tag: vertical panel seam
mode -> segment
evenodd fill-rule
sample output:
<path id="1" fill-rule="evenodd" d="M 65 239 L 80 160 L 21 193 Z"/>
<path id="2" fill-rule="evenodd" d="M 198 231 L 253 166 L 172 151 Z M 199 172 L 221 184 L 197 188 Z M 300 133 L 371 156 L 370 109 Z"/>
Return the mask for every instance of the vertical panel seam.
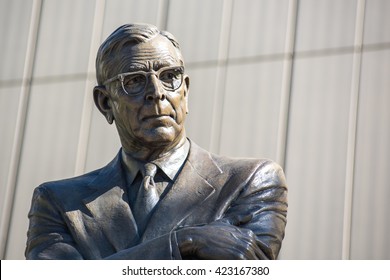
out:
<path id="1" fill-rule="evenodd" d="M 352 71 L 351 88 L 349 114 L 346 163 L 345 191 L 344 202 L 343 232 L 342 245 L 342 259 L 350 259 L 352 226 L 353 195 L 354 185 L 355 160 L 356 144 L 357 120 L 358 112 L 359 92 L 361 69 L 362 50 L 363 42 L 364 23 L 365 5 L 366 0 L 359 0 L 357 6 L 355 30 L 354 49 Z"/>
<path id="2" fill-rule="evenodd" d="M 3 208 L 1 212 L 0 241 L 0 255 L 1 259 L 5 258 L 8 245 L 8 238 L 13 206 L 15 197 L 17 178 L 19 173 L 21 152 L 24 139 L 26 122 L 31 85 L 32 76 L 35 59 L 37 41 L 39 29 L 42 5 L 42 0 L 33 0 L 30 23 L 23 74 L 22 82 L 19 101 L 15 127 L 14 138 L 11 154 L 10 165 L 8 172 Z"/>
<path id="3" fill-rule="evenodd" d="M 168 0 L 159 0 L 157 15 L 157 27 L 161 30 L 166 30 L 168 25 L 168 18 L 170 1 Z"/>
<path id="4" fill-rule="evenodd" d="M 285 55 L 283 66 L 281 96 L 279 116 L 278 124 L 277 147 L 277 153 L 276 158 L 278 163 L 285 169 L 286 163 L 287 140 L 288 134 L 288 123 L 290 108 L 291 89 L 293 70 L 293 65 L 295 46 L 297 22 L 298 4 L 298 0 L 290 0 L 288 8 L 288 15 L 286 36 L 285 49 L 284 51 Z"/>
<path id="5" fill-rule="evenodd" d="M 213 103 L 213 111 L 211 127 L 210 145 L 209 149 L 214 152 L 219 153 L 221 152 L 222 117 L 223 118 L 225 93 L 226 83 L 226 77 L 228 61 L 230 39 L 231 31 L 233 7 L 233 0 L 224 0 L 223 3 L 220 34 L 219 42 L 218 57 L 217 69 L 216 78 L 215 93 Z"/>
<path id="6" fill-rule="evenodd" d="M 105 0 L 97 0 L 96 3 L 94 15 L 93 27 L 90 47 L 87 74 L 88 72 L 87 79 L 85 85 L 84 99 L 83 104 L 78 143 L 77 150 L 74 174 L 77 176 L 85 172 L 86 162 L 87 158 L 88 146 L 90 134 L 90 130 L 92 121 L 93 103 L 93 99 L 91 95 L 91 87 L 95 82 L 95 78 L 91 77 L 91 73 L 95 73 L 95 65 L 96 51 L 100 44 L 101 36 L 103 27 L 105 7 Z"/>

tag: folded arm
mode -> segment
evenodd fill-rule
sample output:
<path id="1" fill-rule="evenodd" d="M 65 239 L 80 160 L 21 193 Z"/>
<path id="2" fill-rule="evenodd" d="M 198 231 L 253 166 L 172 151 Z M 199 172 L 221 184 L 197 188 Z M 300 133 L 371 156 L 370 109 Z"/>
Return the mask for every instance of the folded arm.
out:
<path id="1" fill-rule="evenodd" d="M 177 232 L 178 245 L 183 258 L 204 259 L 276 259 L 280 249 L 286 223 L 287 203 L 287 189 L 283 172 L 279 166 L 271 162 L 266 162 L 268 163 L 259 167 L 247 183 L 236 200 L 232 204 L 228 210 L 221 219 L 210 224 L 200 227 L 193 227 L 185 228 Z"/>
<path id="2" fill-rule="evenodd" d="M 108 256 L 101 256 L 101 252 L 94 245 L 88 246 L 88 242 L 76 242 L 65 221 L 63 214 L 43 188 L 38 188 L 34 193 L 32 205 L 29 215 L 30 223 L 26 252 L 26 259 L 170 259 L 276 259 L 280 249 L 286 223 L 287 201 L 287 190 L 283 172 L 280 167 L 275 164 L 268 162 L 257 169 L 248 180 L 238 196 L 232 203 L 222 218 L 207 225 L 180 228 L 175 231 L 137 245 Z"/>

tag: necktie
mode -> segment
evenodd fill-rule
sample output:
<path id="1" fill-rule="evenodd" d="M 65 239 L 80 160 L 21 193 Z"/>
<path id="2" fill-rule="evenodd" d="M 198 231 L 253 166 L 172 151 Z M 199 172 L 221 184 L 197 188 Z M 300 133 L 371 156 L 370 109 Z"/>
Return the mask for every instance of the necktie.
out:
<path id="1" fill-rule="evenodd" d="M 152 211 L 155 206 L 159 200 L 159 195 L 154 181 L 154 177 L 156 173 L 157 169 L 156 165 L 152 163 L 147 163 L 144 167 L 143 173 L 144 177 L 139 189 L 134 208 L 133 212 L 138 225 L 140 231 L 143 232 L 144 229 L 150 217 Z"/>

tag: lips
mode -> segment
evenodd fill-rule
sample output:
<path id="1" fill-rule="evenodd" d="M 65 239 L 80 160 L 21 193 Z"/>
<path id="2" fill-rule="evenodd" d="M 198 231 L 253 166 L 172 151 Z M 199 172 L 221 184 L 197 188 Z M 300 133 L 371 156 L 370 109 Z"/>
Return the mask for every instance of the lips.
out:
<path id="1" fill-rule="evenodd" d="M 154 115 L 149 115 L 145 117 L 142 118 L 143 121 L 152 120 L 163 120 L 169 118 L 175 119 L 173 118 L 175 117 L 171 114 L 158 114 Z"/>

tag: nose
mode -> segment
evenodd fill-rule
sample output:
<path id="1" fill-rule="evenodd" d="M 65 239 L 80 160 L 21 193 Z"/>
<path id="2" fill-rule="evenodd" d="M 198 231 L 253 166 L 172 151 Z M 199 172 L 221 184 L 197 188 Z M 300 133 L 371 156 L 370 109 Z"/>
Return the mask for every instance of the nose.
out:
<path id="1" fill-rule="evenodd" d="M 145 90 L 145 96 L 146 100 L 151 101 L 157 100 L 161 100 L 161 101 L 165 100 L 166 96 L 165 90 L 163 88 L 157 76 L 152 74 L 149 77 L 147 86 Z"/>

